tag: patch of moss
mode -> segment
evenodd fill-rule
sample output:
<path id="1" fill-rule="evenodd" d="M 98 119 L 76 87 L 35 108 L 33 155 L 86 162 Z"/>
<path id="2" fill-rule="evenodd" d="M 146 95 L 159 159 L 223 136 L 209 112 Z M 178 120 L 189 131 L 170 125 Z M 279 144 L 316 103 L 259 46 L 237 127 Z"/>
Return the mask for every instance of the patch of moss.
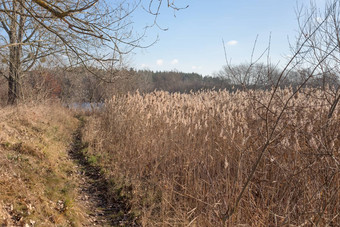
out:
<path id="1" fill-rule="evenodd" d="M 89 155 L 91 156 L 87 157 L 87 161 L 88 161 L 90 165 L 94 166 L 97 165 L 98 161 L 96 156 L 94 155 Z"/>

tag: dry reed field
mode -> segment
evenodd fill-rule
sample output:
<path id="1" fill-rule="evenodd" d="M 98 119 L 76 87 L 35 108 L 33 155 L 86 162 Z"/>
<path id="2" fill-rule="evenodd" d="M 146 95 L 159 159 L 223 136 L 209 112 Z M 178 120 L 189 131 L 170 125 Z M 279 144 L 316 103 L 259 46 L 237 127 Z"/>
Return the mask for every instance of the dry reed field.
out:
<path id="1" fill-rule="evenodd" d="M 339 226 L 340 220 L 340 124 L 339 107 L 329 116 L 331 93 L 319 90 L 305 89 L 292 96 L 293 90 L 288 88 L 275 91 L 274 96 L 272 91 L 238 91 L 231 93 L 224 91 L 209 91 L 187 94 L 170 93 L 160 91 L 147 94 L 138 93 L 114 97 L 106 103 L 106 107 L 99 117 L 90 119 L 84 134 L 85 140 L 89 142 L 89 152 L 97 156 L 107 176 L 121 183 L 119 190 L 131 199 L 132 210 L 140 217 L 141 224 L 145 226 L 288 226 Z"/>

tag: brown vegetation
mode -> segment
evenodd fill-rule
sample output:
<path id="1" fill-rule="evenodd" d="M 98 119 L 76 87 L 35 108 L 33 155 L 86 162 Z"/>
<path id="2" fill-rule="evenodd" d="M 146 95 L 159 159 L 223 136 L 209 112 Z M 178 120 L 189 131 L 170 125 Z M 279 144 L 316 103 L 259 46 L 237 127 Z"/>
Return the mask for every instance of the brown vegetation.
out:
<path id="1" fill-rule="evenodd" d="M 340 165 L 340 129 L 339 107 L 329 116 L 331 104 L 327 102 L 327 93 L 316 89 L 304 89 L 294 95 L 293 90 L 288 88 L 271 91 L 238 91 L 234 93 L 211 91 L 188 94 L 158 92 L 142 95 L 138 93 L 125 96 L 115 96 L 107 102 L 101 115 L 90 120 L 84 133 L 85 139 L 89 144 L 89 151 L 103 168 L 108 177 L 116 180 L 115 188 L 131 199 L 134 212 L 140 216 L 140 221 L 144 226 L 163 225 L 214 226 L 244 224 L 252 226 L 276 226 L 287 225 L 298 226 L 309 225 L 336 226 L 340 221 Z"/>
<path id="2" fill-rule="evenodd" d="M 2 108 L 0 114 L 0 225 L 9 226 L 23 226 L 26 224 L 30 226 L 76 225 L 84 221 L 84 216 L 85 212 L 79 205 L 75 203 L 76 193 L 75 167 L 72 161 L 67 156 L 68 145 L 72 140 L 72 133 L 77 125 L 77 121 L 69 112 L 57 105 L 46 104 L 44 105 L 21 105 L 14 107 L 10 107 Z"/>

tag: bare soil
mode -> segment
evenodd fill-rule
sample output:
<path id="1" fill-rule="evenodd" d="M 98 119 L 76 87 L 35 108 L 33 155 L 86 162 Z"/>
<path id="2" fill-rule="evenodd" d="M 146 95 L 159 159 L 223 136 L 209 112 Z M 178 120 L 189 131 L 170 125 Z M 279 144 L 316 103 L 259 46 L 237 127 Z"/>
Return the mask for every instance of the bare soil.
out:
<path id="1" fill-rule="evenodd" d="M 88 224 L 82 226 L 139 226 L 136 221 L 136 219 L 130 212 L 130 208 L 126 201 L 117 195 L 113 195 L 109 190 L 108 186 L 109 182 L 102 173 L 100 167 L 94 165 L 88 161 L 88 158 L 83 151 L 86 147 L 81 141 L 82 135 L 81 131 L 85 123 L 81 119 L 81 124 L 74 134 L 74 137 L 72 145 L 69 151 L 70 158 L 76 163 L 78 169 L 77 173 L 79 181 L 78 195 L 77 202 L 81 204 L 87 211 Z"/>

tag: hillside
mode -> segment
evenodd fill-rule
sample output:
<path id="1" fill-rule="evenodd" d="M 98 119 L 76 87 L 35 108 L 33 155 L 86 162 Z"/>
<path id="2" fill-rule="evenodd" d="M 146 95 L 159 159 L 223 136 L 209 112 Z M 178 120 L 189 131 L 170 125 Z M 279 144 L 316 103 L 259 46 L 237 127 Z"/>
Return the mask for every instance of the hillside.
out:
<path id="1" fill-rule="evenodd" d="M 81 220 L 83 213 L 78 205 L 72 199 L 76 193 L 75 188 L 76 181 L 73 181 L 72 176 L 76 170 L 74 165 L 67 156 L 68 145 L 72 139 L 72 133 L 77 126 L 77 121 L 69 113 L 57 106 L 22 106 L 18 107 L 10 107 L 2 109 L 0 115 L 0 177 L 0 224 L 5 225 L 46 225 L 59 224 L 63 225 L 69 223 L 76 224 L 77 220 Z"/>
<path id="2" fill-rule="evenodd" d="M 2 108 L 0 114 L 0 226 L 91 226 L 96 225 L 103 226 L 110 225 L 115 222 L 120 224 L 121 206 L 107 208 L 108 204 L 105 198 L 107 192 L 101 185 L 107 183 L 100 174 L 100 170 L 90 166 L 91 162 L 82 153 L 83 146 L 80 141 L 79 135 L 75 134 L 79 131 L 81 125 L 71 112 L 57 105 L 42 105 L 22 106 Z M 115 212 L 120 212 L 120 216 L 115 215 Z"/>

